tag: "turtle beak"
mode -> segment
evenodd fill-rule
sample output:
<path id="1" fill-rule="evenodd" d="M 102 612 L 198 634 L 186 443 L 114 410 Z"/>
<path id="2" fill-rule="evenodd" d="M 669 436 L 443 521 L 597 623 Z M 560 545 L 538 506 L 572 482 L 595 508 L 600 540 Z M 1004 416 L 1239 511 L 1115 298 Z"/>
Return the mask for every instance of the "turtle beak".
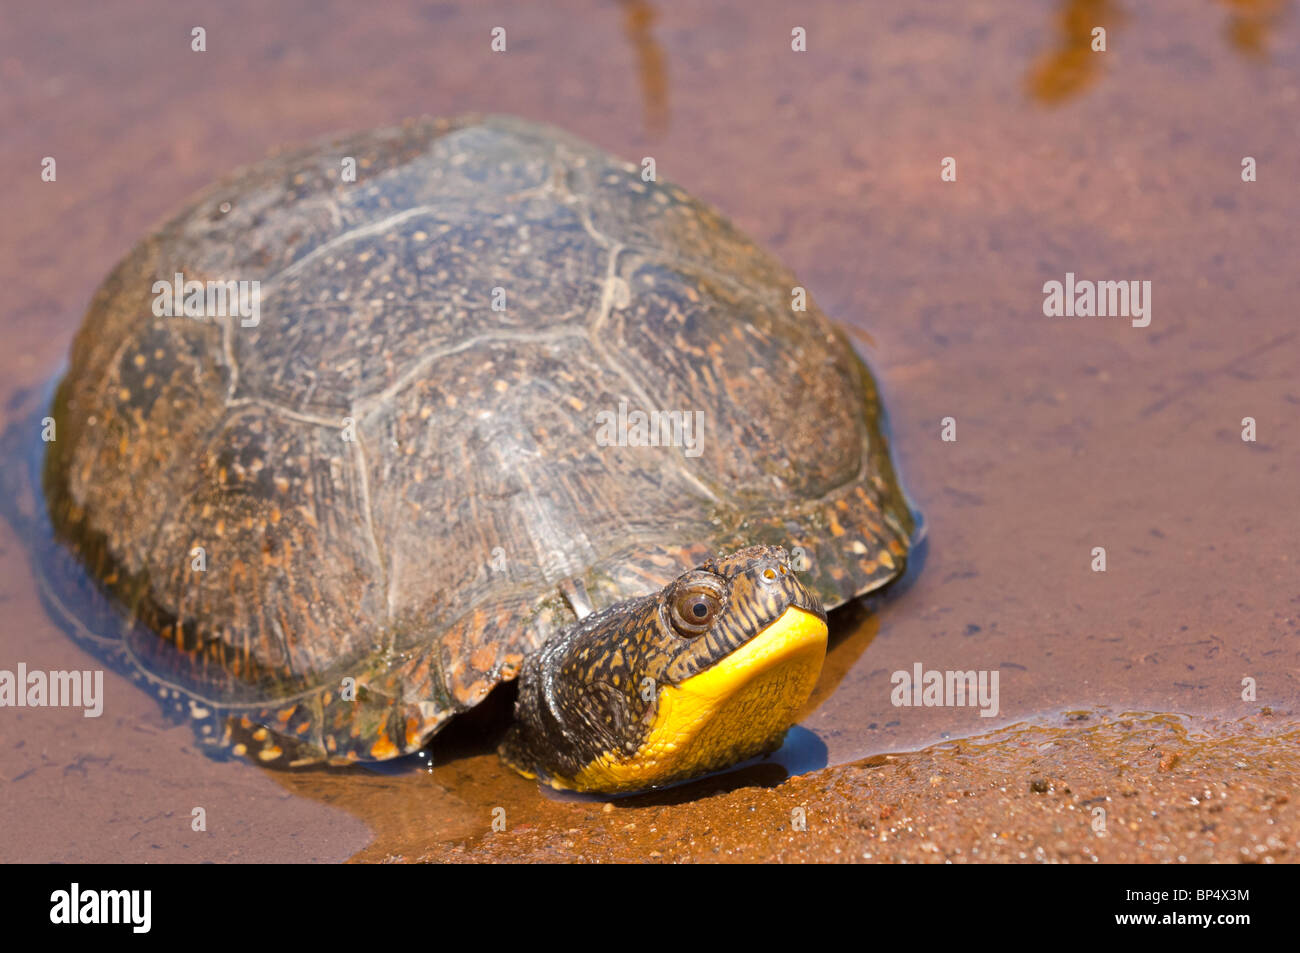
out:
<path id="1" fill-rule="evenodd" d="M 627 762 L 590 765 L 582 781 L 599 790 L 637 790 L 715 771 L 776 749 L 816 686 L 826 656 L 828 628 L 822 614 L 791 606 L 756 636 L 707 669 L 678 684 L 665 686 L 660 692 L 653 724 L 641 748 Z"/>

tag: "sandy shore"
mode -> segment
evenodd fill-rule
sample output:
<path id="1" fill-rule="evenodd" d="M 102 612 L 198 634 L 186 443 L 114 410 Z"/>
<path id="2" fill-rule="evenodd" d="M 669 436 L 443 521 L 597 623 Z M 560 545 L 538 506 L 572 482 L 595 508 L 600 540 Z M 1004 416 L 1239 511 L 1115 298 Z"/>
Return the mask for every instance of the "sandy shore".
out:
<path id="1" fill-rule="evenodd" d="M 1225 862 L 1267 863 L 1293 861 L 1300 855 L 1300 812 L 1293 796 L 1300 784 L 1300 722 L 1265 713 L 1228 723 L 1147 713 L 1115 715 L 1074 713 L 1049 724 L 1016 726 L 994 734 L 906 754 L 877 757 L 795 778 L 772 788 L 750 787 L 704 794 L 697 788 L 605 804 L 554 804 L 555 823 L 522 825 L 413 857 L 389 856 L 388 860 L 554 862 L 851 862 L 1072 862 L 1076 863 Z"/>

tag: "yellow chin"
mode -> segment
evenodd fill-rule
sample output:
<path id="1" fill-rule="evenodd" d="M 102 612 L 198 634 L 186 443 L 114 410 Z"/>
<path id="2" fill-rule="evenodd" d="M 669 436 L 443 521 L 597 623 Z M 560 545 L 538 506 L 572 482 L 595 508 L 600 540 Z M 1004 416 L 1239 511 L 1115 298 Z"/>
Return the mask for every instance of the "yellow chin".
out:
<path id="1" fill-rule="evenodd" d="M 645 743 L 631 757 L 609 752 L 587 765 L 575 778 L 555 784 L 582 791 L 616 792 L 641 790 L 714 771 L 777 748 L 817 682 L 827 650 L 827 626 L 818 616 L 792 606 L 758 635 L 708 669 L 677 685 L 665 687 L 659 694 L 655 720 Z"/>

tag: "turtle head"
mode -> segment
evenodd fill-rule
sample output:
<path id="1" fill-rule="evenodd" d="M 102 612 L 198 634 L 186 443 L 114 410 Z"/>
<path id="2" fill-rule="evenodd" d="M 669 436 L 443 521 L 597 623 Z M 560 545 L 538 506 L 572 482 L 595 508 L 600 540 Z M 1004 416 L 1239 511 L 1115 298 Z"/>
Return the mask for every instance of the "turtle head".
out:
<path id="1" fill-rule="evenodd" d="M 654 594 L 622 602 L 582 619 L 526 660 L 520 675 L 515 721 L 500 751 L 505 760 L 523 773 L 562 788 L 613 793 L 641 790 L 688 779 L 776 749 L 815 685 L 826 653 L 827 627 L 820 601 L 798 579 L 783 548 L 756 546 L 706 561 Z"/>

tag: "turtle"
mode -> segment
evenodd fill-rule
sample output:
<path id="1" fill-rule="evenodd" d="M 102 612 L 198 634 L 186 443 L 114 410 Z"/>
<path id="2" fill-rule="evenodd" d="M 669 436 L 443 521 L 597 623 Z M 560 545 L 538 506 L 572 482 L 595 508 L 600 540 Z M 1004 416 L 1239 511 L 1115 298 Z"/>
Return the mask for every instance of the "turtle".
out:
<path id="1" fill-rule="evenodd" d="M 804 294 L 791 273 L 717 212 L 682 189 L 555 127 L 505 115 L 415 119 L 275 153 L 211 185 L 131 250 L 96 290 L 50 401 L 38 478 L 52 544 L 43 573 L 45 598 L 72 630 L 192 724 L 203 751 L 280 767 L 391 760 L 420 751 L 450 718 L 480 704 L 498 684 L 517 682 L 512 718 L 498 752 L 519 773 L 558 788 L 617 794 L 672 785 L 775 750 L 813 689 L 827 650 L 827 611 L 888 584 L 904 571 L 919 525 L 892 465 L 877 384 L 843 332 Z"/>

